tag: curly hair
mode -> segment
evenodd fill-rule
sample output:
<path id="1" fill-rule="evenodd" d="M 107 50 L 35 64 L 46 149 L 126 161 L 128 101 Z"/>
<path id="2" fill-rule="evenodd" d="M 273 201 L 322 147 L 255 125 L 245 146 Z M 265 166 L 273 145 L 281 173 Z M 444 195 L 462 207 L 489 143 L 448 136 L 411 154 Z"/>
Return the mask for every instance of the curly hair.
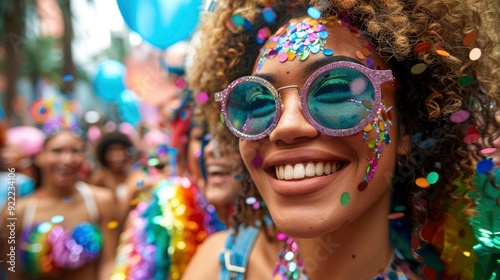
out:
<path id="1" fill-rule="evenodd" d="M 481 145 L 492 145 L 494 139 L 500 137 L 500 125 L 495 119 L 500 97 L 500 2 L 493 0 L 337 0 L 288 1 L 258 0 L 252 1 L 230 0 L 226 3 L 220 3 L 213 14 L 206 14 L 202 19 L 200 43 L 196 48 L 194 63 L 188 78 L 195 90 L 209 93 L 211 101 L 204 105 L 204 110 L 211 127 L 220 122 L 220 105 L 213 101 L 213 94 L 224 89 L 232 80 L 250 74 L 261 47 L 254 39 L 257 31 L 265 25 L 260 14 L 263 8 L 272 7 L 278 18 L 272 26 L 267 25 L 273 33 L 291 18 L 304 14 L 309 5 L 320 9 L 323 18 L 337 18 L 347 15 L 360 23 L 358 27 L 369 35 L 378 54 L 386 60 L 400 86 L 396 100 L 398 116 L 404 134 L 411 136 L 412 146 L 405 157 L 401 158 L 393 179 L 393 199 L 410 206 L 405 212 L 421 246 L 427 241 L 419 232 L 428 219 L 437 219 L 445 212 L 450 200 L 461 200 L 466 206 L 464 210 L 469 215 L 473 214 L 474 201 L 467 196 L 468 191 L 474 188 L 471 179 L 474 173 L 474 162 L 486 157 L 480 153 Z M 231 31 L 225 24 L 236 12 L 252 22 L 254 31 L 236 30 Z M 440 179 L 433 187 L 425 189 L 415 186 L 415 179 L 433 171 L 440 173 Z M 460 123 L 450 121 L 450 116 L 459 109 L 470 111 L 470 118 Z M 236 216 L 236 221 L 246 223 L 250 220 L 248 206 L 239 201 L 240 214 Z M 477 129 L 480 138 L 485 140 L 482 144 L 463 141 L 471 129 Z M 475 46 L 483 52 L 479 60 L 469 59 L 469 52 Z M 412 74 L 411 68 L 418 63 L 424 63 L 426 70 L 419 75 Z M 226 138 L 234 144 L 233 135 L 226 129 L 217 131 L 220 138 Z M 461 84 L 458 80 L 470 76 L 475 82 L 467 86 Z M 430 43 L 427 51 L 416 51 L 421 43 Z M 471 43 L 463 40 L 467 35 L 471 36 L 477 33 L 477 38 Z M 249 191 L 256 192 L 255 187 L 249 186 Z"/>

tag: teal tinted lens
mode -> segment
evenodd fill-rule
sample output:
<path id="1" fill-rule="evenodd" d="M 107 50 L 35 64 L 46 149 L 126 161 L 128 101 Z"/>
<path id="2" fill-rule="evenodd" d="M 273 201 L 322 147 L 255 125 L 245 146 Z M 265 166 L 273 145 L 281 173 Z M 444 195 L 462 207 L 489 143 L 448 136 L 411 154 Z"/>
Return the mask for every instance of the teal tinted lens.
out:
<path id="1" fill-rule="evenodd" d="M 334 68 L 318 76 L 310 86 L 307 101 L 311 115 L 319 124 L 328 129 L 347 129 L 355 127 L 365 120 L 369 115 L 373 108 L 375 91 L 371 82 L 364 74 L 356 70 L 348 68 Z"/>
<path id="2" fill-rule="evenodd" d="M 230 93 L 227 103 L 227 116 L 232 125 L 240 132 L 249 135 L 257 135 L 263 133 L 266 129 L 270 127 L 276 114 L 276 104 L 274 96 L 268 88 L 258 82 L 248 81 L 235 86 Z"/>

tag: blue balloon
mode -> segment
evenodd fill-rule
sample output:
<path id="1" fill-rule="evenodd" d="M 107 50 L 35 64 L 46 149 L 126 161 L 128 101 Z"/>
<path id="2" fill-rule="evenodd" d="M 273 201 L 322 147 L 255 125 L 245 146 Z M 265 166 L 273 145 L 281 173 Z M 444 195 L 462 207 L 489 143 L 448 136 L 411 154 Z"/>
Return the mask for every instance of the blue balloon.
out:
<path id="1" fill-rule="evenodd" d="M 119 116 L 123 122 L 127 122 L 136 127 L 140 122 L 139 98 L 137 96 L 133 91 L 127 89 L 121 93 L 119 98 L 116 103 Z"/>
<path id="2" fill-rule="evenodd" d="M 191 36 L 199 21 L 199 17 L 203 0 L 117 0 L 118 5 L 124 20 L 130 29 L 138 33 L 146 41 L 152 45 L 161 49 L 165 49 L 174 44 L 187 39 Z"/>
<path id="3" fill-rule="evenodd" d="M 105 60 L 98 66 L 93 85 L 94 85 L 94 89 L 97 95 L 102 99 L 109 102 L 115 101 L 125 89 L 125 84 L 124 82 L 126 69 L 123 64 L 115 60 Z"/>

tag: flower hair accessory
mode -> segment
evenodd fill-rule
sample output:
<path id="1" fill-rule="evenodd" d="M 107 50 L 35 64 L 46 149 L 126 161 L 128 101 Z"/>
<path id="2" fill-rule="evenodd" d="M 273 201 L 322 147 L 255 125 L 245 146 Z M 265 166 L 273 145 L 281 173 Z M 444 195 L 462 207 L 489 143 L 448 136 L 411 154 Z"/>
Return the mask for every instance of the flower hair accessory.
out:
<path id="1" fill-rule="evenodd" d="M 81 134 L 81 130 L 79 127 L 78 121 L 80 117 L 81 110 L 79 104 L 74 100 L 69 100 L 61 96 L 53 95 L 52 96 L 40 98 L 33 102 L 29 111 L 31 117 L 35 123 L 40 124 L 43 131 L 46 135 L 51 135 L 65 129 L 69 130 L 77 134 Z"/>

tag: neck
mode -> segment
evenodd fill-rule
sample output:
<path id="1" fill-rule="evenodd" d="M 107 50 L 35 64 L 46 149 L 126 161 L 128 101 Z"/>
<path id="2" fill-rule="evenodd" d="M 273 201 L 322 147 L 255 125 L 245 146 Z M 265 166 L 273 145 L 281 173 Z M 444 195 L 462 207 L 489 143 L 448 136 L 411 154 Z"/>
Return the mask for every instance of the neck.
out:
<path id="1" fill-rule="evenodd" d="M 326 279 L 335 274 L 335 279 L 370 279 L 376 276 L 385 270 L 390 262 L 392 257 L 393 251 L 389 238 L 389 221 L 386 215 L 381 215 L 381 213 L 388 213 L 390 202 L 390 190 L 385 196 L 370 209 L 354 222 L 343 227 L 335 231 L 317 238 L 309 239 L 295 239 L 299 245 L 300 255 L 304 263 L 306 273 L 310 279 Z"/>
<path id="2" fill-rule="evenodd" d="M 218 216 L 228 228 L 232 227 L 232 216 L 234 209 L 234 204 L 229 204 L 231 205 L 225 205 L 218 207 L 216 207 L 216 211 Z"/>
<path id="3" fill-rule="evenodd" d="M 62 199 L 66 197 L 73 196 L 73 195 L 76 191 L 75 182 L 65 185 L 57 185 L 46 181 L 42 181 L 42 184 L 39 191 L 50 197 L 51 197 L 58 199 Z"/>

